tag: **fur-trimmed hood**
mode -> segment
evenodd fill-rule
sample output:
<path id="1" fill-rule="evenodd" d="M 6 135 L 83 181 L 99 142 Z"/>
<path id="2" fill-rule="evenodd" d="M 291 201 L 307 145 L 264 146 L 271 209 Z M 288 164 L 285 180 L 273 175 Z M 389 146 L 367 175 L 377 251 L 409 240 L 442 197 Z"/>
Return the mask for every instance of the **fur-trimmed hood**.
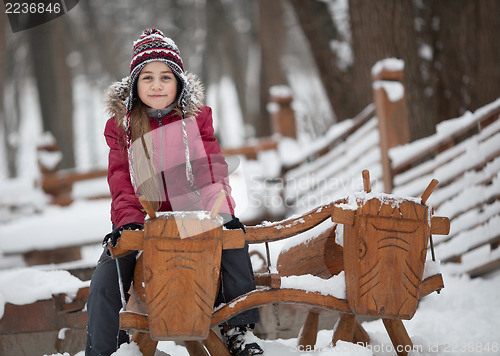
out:
<path id="1" fill-rule="evenodd" d="M 126 109 L 126 105 L 129 95 L 129 76 L 122 78 L 122 80 L 114 83 L 107 89 L 106 110 L 108 114 L 121 122 L 125 119 L 127 114 Z M 186 118 L 196 116 L 203 106 L 204 94 L 204 90 L 203 86 L 196 75 L 191 73 L 186 73 L 186 97 L 185 116 Z M 181 115 L 180 108 L 175 109 L 179 111 L 179 115 Z"/>

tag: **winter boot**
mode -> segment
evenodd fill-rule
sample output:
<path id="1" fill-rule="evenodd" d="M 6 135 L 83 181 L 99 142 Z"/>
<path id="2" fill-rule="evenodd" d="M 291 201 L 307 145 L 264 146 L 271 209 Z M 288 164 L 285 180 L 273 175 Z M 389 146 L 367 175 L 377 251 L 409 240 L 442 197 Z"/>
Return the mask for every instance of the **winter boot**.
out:
<path id="1" fill-rule="evenodd" d="M 259 355 L 263 354 L 263 350 L 255 341 L 255 337 L 251 331 L 245 326 L 225 326 L 220 329 L 222 337 L 232 356 L 244 356 Z"/>

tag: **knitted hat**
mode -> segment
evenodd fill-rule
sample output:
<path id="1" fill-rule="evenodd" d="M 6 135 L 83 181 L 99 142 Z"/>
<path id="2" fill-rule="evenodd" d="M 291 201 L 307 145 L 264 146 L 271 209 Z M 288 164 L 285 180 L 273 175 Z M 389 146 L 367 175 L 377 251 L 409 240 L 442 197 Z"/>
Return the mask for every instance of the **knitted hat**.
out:
<path id="1" fill-rule="evenodd" d="M 131 132 L 130 115 L 135 99 L 137 99 L 137 83 L 139 75 L 143 68 L 149 63 L 155 61 L 165 62 L 172 71 L 175 76 L 180 87 L 177 94 L 177 105 L 182 113 L 182 135 L 185 148 L 186 170 L 186 176 L 192 187 L 194 179 L 190 160 L 190 156 L 185 119 L 184 118 L 186 103 L 187 81 L 182 60 L 179 49 L 173 40 L 167 37 L 159 30 L 155 28 L 145 29 L 140 38 L 133 43 L 133 54 L 130 66 L 129 85 L 129 93 L 126 104 L 126 128 L 128 153 L 130 165 L 129 166 L 132 182 L 135 188 L 137 188 L 132 167 L 133 155 L 131 151 Z"/>
<path id="2" fill-rule="evenodd" d="M 130 66 L 130 70 L 129 95 L 126 107 L 128 113 L 131 110 L 137 95 L 137 81 L 140 73 L 147 64 L 154 61 L 159 61 L 163 62 L 169 66 L 176 78 L 180 86 L 177 99 L 178 107 L 182 110 L 186 104 L 185 91 L 186 93 L 186 80 L 183 63 L 180 52 L 174 41 L 166 36 L 159 30 L 155 28 L 151 28 L 144 31 L 138 40 L 133 43 L 133 54 Z"/>

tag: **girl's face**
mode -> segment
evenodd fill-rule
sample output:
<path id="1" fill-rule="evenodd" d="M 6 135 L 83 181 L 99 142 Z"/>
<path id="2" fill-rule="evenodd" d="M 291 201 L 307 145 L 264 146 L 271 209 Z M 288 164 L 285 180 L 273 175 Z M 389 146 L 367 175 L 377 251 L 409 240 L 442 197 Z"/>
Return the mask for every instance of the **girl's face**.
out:
<path id="1" fill-rule="evenodd" d="M 177 79 L 167 64 L 155 60 L 154 62 L 148 63 L 142 70 L 139 76 L 137 85 L 138 95 L 141 101 L 148 106 L 154 109 L 163 109 L 170 105 L 175 101 L 177 92 Z"/>

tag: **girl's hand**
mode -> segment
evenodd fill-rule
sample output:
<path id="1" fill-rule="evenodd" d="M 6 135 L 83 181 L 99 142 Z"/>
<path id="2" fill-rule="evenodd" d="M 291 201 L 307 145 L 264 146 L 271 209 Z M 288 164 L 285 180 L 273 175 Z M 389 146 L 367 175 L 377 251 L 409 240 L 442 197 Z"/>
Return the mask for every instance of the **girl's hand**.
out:
<path id="1" fill-rule="evenodd" d="M 112 248 L 116 247 L 118 239 L 120 238 L 123 230 L 142 230 L 144 226 L 143 224 L 139 223 L 129 223 L 131 224 L 126 224 L 115 229 L 110 233 L 105 236 L 102 243 L 105 248 L 108 242 L 109 242 Z"/>
<path id="2" fill-rule="evenodd" d="M 239 229 L 243 230 L 244 233 L 246 233 L 246 230 L 244 226 L 238 218 L 233 215 L 221 213 L 221 216 L 226 223 L 224 223 L 224 227 L 227 229 L 234 230 Z"/>

